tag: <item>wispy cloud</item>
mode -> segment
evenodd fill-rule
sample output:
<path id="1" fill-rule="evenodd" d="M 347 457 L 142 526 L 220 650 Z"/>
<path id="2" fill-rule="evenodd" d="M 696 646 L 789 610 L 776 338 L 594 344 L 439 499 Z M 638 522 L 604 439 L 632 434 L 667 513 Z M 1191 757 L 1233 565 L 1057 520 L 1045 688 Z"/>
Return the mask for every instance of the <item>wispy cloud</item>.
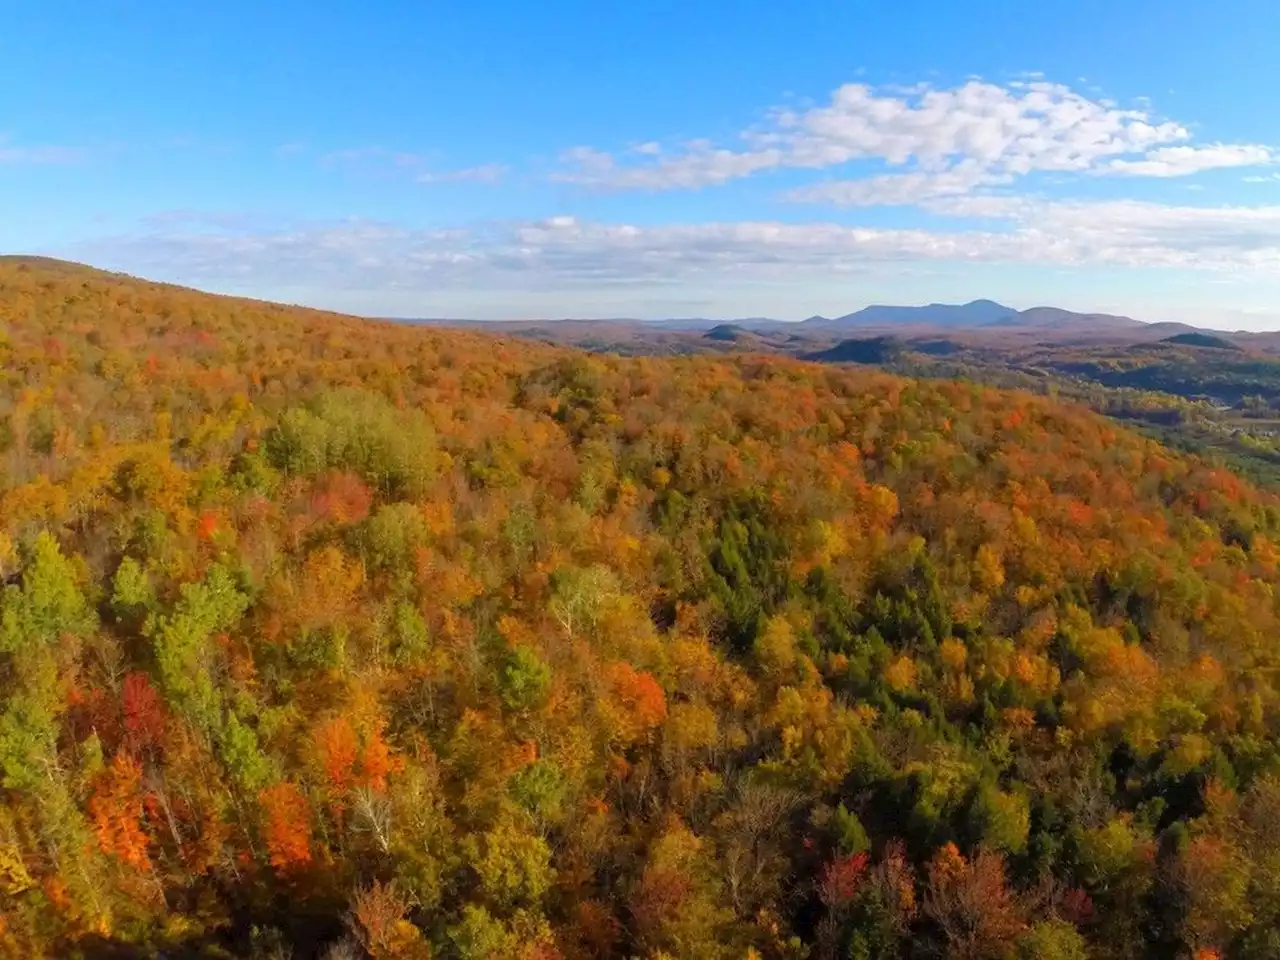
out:
<path id="1" fill-rule="evenodd" d="M 508 174 L 508 166 L 498 163 L 489 163 L 454 169 L 434 169 L 426 154 L 411 151 L 393 150 L 379 145 L 332 151 L 321 156 L 320 163 L 324 166 L 389 170 L 402 174 L 410 175 L 415 182 L 422 184 L 464 183 L 483 184 L 497 184 Z"/>
<path id="2" fill-rule="evenodd" d="M 790 190 L 783 194 L 784 199 L 802 203 L 825 204 L 842 207 L 859 206 L 912 206 L 945 197 L 965 195 L 980 187 L 1006 183 L 1013 179 L 1011 175 L 995 173 L 975 163 L 960 163 L 951 169 L 938 172 L 919 171 L 897 174 L 884 174 L 858 179 L 826 181 Z"/>
<path id="3" fill-rule="evenodd" d="M 1272 149 L 1261 145 L 1242 145 L 1214 144 L 1206 146 L 1181 146 L 1160 148 L 1137 160 L 1119 159 L 1111 161 L 1101 172 L 1161 178 L 1188 176 L 1208 170 L 1229 168 L 1263 166 L 1275 162 L 1276 156 Z"/>
<path id="4" fill-rule="evenodd" d="M 506 175 L 508 171 L 504 164 L 491 163 L 465 168 L 442 171 L 427 171 L 418 175 L 417 179 L 419 183 L 429 184 L 446 183 L 466 183 L 494 184 L 501 181 Z"/>
<path id="5" fill-rule="evenodd" d="M 673 284 L 784 282 L 857 274 L 875 266 L 931 262 L 1195 269 L 1226 275 L 1248 273 L 1280 278 L 1280 208 L 1166 206 L 1132 201 L 1080 202 L 1004 197 L 956 197 L 937 200 L 932 208 L 942 215 L 982 219 L 993 226 L 983 229 L 897 229 L 755 221 L 643 225 L 586 221 L 567 216 L 462 229 L 412 229 L 393 224 L 363 221 L 246 227 L 233 222 L 192 230 L 180 218 L 148 224 L 132 236 L 112 237 L 73 252 L 97 262 L 193 283 L 304 287 L 314 291 L 475 289 L 538 290 L 609 286 L 658 287 Z"/>
<path id="6" fill-rule="evenodd" d="M 50 165 L 71 164 L 81 162 L 86 158 L 87 154 L 83 148 L 52 145 L 22 145 L 12 143 L 9 138 L 0 135 L 0 164 L 23 165 Z"/>
<path id="7" fill-rule="evenodd" d="M 552 180 L 595 188 L 652 190 L 691 189 L 722 184 L 766 170 L 776 169 L 784 165 L 784 157 L 781 151 L 773 148 L 742 152 L 713 147 L 708 141 L 696 141 L 685 145 L 678 154 L 670 156 L 648 144 L 643 152 L 634 148 L 629 156 L 620 157 L 589 147 L 575 147 L 562 152 L 561 159 L 567 168 L 552 174 Z"/>
<path id="8" fill-rule="evenodd" d="M 402 168 L 415 168 L 423 166 L 426 160 L 420 155 L 414 152 L 394 150 L 379 146 L 366 146 L 354 148 L 348 148 L 327 152 L 320 157 L 320 163 L 327 166 L 371 164 L 387 164 Z"/>
<path id="9" fill-rule="evenodd" d="M 151 214 L 141 219 L 140 223 L 145 229 L 158 231 L 169 230 L 178 227 L 201 230 L 240 230 L 249 231 L 260 225 L 260 220 L 249 213 L 212 212 L 182 209 L 173 209 Z"/>

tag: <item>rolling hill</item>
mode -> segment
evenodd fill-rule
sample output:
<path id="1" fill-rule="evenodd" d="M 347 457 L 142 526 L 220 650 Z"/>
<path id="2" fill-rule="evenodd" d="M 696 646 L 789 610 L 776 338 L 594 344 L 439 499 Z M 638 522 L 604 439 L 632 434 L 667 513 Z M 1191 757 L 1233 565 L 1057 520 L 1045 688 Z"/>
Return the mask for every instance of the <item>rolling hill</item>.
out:
<path id="1" fill-rule="evenodd" d="M 1160 342 L 1178 346 L 1186 346 L 1213 349 L 1231 350 L 1240 351 L 1240 347 L 1230 340 L 1224 337 L 1211 335 L 1199 332 L 1186 332 L 1163 338 Z"/>
<path id="2" fill-rule="evenodd" d="M 383 322 L 211 295 L 54 264 L 0 261 L 0 955 L 20 957 L 279 956 L 446 958 L 1039 957 L 1270 956 L 1280 915 L 1280 648 L 1280 500 L 1222 468 L 1175 452 L 1078 405 L 1024 392 L 757 354 L 621 357 L 477 331 Z"/>
<path id="3" fill-rule="evenodd" d="M 804 359 L 829 363 L 887 364 L 902 357 L 906 350 L 906 346 L 896 338 L 882 336 L 868 338 L 843 340 L 831 348 L 803 355 Z"/>
<path id="4" fill-rule="evenodd" d="M 1127 317 L 1104 314 L 1085 314 L 1052 307 L 1036 307 L 1018 312 L 1015 316 L 995 321 L 993 325 L 1026 328 L 1046 328 L 1072 334 L 1089 334 L 1119 330 L 1130 333 L 1146 326 L 1142 322 Z"/>

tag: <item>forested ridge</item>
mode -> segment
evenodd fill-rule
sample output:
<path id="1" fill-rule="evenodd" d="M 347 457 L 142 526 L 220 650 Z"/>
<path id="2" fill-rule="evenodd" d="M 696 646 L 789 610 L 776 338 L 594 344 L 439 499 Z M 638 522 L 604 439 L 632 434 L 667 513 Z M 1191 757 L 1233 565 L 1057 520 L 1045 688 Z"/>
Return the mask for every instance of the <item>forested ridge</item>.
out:
<path id="1" fill-rule="evenodd" d="M 563 960 L 1280 957 L 1280 703 L 1276 691 L 1280 501 L 1222 469 L 1178 454 L 1079 407 L 1024 393 L 766 357 L 611 357 L 459 331 L 391 324 L 207 295 L 50 263 L 0 260 L 0 955 L 19 957 L 331 957 Z"/>

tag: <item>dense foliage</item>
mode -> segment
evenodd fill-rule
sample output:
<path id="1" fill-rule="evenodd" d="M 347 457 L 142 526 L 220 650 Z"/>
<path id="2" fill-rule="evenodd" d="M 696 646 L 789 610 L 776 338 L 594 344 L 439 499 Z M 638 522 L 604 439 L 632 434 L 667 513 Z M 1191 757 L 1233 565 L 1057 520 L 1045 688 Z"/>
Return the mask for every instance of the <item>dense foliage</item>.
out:
<path id="1" fill-rule="evenodd" d="M 1276 957 L 1280 951 L 1280 702 L 1276 693 L 1280 502 L 1237 478 L 1049 397 L 774 358 L 613 358 L 459 332 L 391 325 L 203 295 L 48 264 L 0 263 L 0 952 L 19 957 L 165 955 L 494 958 L 987 958 Z"/>
<path id="2" fill-rule="evenodd" d="M 612 353 L 654 355 L 739 352 L 760 353 L 826 362 L 871 364 L 899 376 L 969 380 L 990 386 L 1025 390 L 1068 399 L 1115 418 L 1165 444 L 1218 463 L 1268 488 L 1280 488 L 1280 362 L 1272 335 L 1255 335 L 1247 352 L 1229 340 L 1201 332 L 1185 333 L 1152 342 L 1148 331 L 1132 331 L 1133 341 L 1113 331 L 1069 331 L 1047 339 L 1022 332 L 995 334 L 981 329 L 954 331 L 950 337 L 931 334 L 847 336 L 855 331 L 810 330 L 806 325 L 779 325 L 753 332 L 725 324 L 704 333 L 642 322 L 569 321 L 551 325 L 511 324 L 504 327 L 523 337 Z"/>

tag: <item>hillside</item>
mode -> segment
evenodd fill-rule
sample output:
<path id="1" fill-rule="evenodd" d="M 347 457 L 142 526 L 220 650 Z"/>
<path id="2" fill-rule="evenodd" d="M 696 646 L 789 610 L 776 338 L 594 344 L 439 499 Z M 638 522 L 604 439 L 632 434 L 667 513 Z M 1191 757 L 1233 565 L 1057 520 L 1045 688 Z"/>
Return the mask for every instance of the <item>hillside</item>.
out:
<path id="1" fill-rule="evenodd" d="M 1034 307 L 1020 312 L 1012 317 L 997 321 L 992 325 L 1026 328 L 1056 330 L 1070 336 L 1084 336 L 1112 331 L 1135 334 L 1145 326 L 1142 322 L 1128 317 L 1105 314 L 1087 314 L 1051 307 Z"/>
<path id="2" fill-rule="evenodd" d="M 895 338 L 882 336 L 870 338 L 844 340 L 829 349 L 805 355 L 804 359 L 832 363 L 886 364 L 900 358 L 905 351 L 903 343 Z"/>
<path id="3" fill-rule="evenodd" d="M 707 340 L 726 343 L 749 342 L 752 338 L 752 334 L 743 328 L 734 324 L 719 324 L 703 334 L 703 338 Z"/>
<path id="4" fill-rule="evenodd" d="M 968 383 L 760 356 L 617 357 L 433 326 L 381 323 L 204 294 L 35 262 L 0 262 L 0 914 L 0 956 L 251 957 L 632 958 L 1021 957 L 1276 956 L 1280 906 L 1279 498 L 1074 405 Z"/>
<path id="5" fill-rule="evenodd" d="M 832 363 L 859 362 L 902 376 L 969 380 L 990 386 L 1023 389 L 1073 400 L 1170 445 L 1205 457 L 1271 489 L 1280 489 L 1280 361 L 1275 355 L 1274 334 L 1235 333 L 1229 338 L 1173 323 L 1148 324 L 1107 315 L 1067 314 L 1044 307 L 1024 312 L 1039 324 L 1008 326 L 997 323 L 968 328 L 919 325 L 870 324 L 842 330 L 821 319 L 754 329 L 729 342 L 658 324 L 563 321 L 539 325 L 472 323 L 470 327 L 596 351 L 634 355 L 671 355 L 732 350 Z M 873 348 L 878 342 L 894 344 L 892 351 Z"/>
<path id="6" fill-rule="evenodd" d="M 1182 346 L 1197 347 L 1211 349 L 1233 350 L 1240 351 L 1239 347 L 1230 340 L 1220 336 L 1216 336 L 1199 332 L 1187 332 L 1164 338 L 1159 342 Z"/>

